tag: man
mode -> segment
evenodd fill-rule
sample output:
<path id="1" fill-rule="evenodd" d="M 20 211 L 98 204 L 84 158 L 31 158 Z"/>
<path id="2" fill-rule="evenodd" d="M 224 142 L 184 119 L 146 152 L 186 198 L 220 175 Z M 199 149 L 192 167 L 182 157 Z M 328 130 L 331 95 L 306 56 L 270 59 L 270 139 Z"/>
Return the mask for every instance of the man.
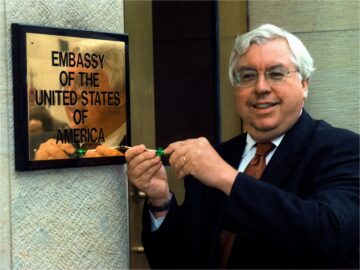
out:
<path id="1" fill-rule="evenodd" d="M 122 153 L 112 148 L 119 146 L 126 138 L 126 106 L 125 81 L 124 65 L 125 61 L 124 54 L 124 48 L 111 41 L 94 40 L 84 39 L 72 45 L 70 52 L 53 52 L 53 61 L 57 66 L 60 61 L 59 59 L 68 57 L 72 53 L 78 61 L 67 69 L 68 74 L 72 74 L 71 84 L 64 89 L 64 95 L 69 93 L 69 98 L 70 102 L 64 108 L 69 124 L 68 128 L 62 129 L 58 129 L 56 139 L 51 139 L 41 144 L 35 155 L 35 160 L 60 159 L 66 159 L 74 155 L 77 148 L 73 146 L 77 144 L 84 148 L 95 149 L 92 151 L 86 152 L 85 157 L 92 157 L 115 156 L 123 155 Z M 70 142 L 66 141 L 67 137 L 75 140 Z"/>
<path id="2" fill-rule="evenodd" d="M 158 268 L 359 268 L 359 136 L 349 131 L 335 128 L 323 121 L 313 120 L 303 108 L 308 91 L 309 78 L 314 68 L 312 58 L 300 40 L 293 35 L 273 25 L 263 25 L 236 39 L 230 59 L 229 72 L 230 80 L 234 86 L 237 111 L 248 132 L 218 146 L 215 151 L 205 138 L 191 139 L 170 144 L 164 151 L 170 155 L 170 164 L 177 178 L 183 178 L 186 191 L 183 205 L 179 206 L 169 188 L 165 171 L 160 159 L 152 152 L 146 150 L 144 145 L 136 146 L 127 151 L 128 175 L 131 182 L 148 195 L 143 214 L 143 243 L 151 267 Z M 267 165 L 263 172 L 258 170 L 259 160 Z M 266 153 L 259 153 L 264 145 L 271 146 Z"/>

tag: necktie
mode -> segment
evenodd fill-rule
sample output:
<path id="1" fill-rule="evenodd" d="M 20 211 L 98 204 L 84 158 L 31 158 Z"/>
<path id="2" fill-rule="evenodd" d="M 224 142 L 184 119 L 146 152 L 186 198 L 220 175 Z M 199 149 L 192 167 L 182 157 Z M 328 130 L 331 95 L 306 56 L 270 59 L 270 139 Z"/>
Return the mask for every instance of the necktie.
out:
<path id="1" fill-rule="evenodd" d="M 254 157 L 249 163 L 244 171 L 244 173 L 257 179 L 261 179 L 260 178 L 266 166 L 266 156 L 273 150 L 275 146 L 270 142 L 264 143 L 258 143 L 256 146 L 256 152 Z M 223 269 L 226 267 L 232 248 L 236 235 L 235 233 L 227 230 L 222 230 L 220 236 L 219 257 L 219 261 L 218 268 Z"/>
<path id="2" fill-rule="evenodd" d="M 266 156 L 272 151 L 275 146 L 270 142 L 266 142 L 268 143 L 261 143 L 257 144 L 256 152 L 255 155 L 246 168 L 244 172 L 244 173 L 257 179 L 261 179 L 260 178 L 266 166 Z"/>

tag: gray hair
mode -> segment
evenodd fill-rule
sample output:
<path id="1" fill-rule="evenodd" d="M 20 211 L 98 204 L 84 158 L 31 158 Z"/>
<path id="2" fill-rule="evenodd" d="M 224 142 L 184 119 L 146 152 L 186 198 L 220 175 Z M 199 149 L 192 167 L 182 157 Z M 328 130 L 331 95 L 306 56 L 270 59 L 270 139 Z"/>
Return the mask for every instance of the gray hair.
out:
<path id="1" fill-rule="evenodd" d="M 253 30 L 244 34 L 237 36 L 230 56 L 228 73 L 231 84 L 235 86 L 234 81 L 234 69 L 237 63 L 238 57 L 246 53 L 249 48 L 252 44 L 262 44 L 267 42 L 278 38 L 286 40 L 290 48 L 291 52 L 291 60 L 299 70 L 300 75 L 302 80 L 308 80 L 310 76 L 315 69 L 313 65 L 313 60 L 310 54 L 304 45 L 299 38 L 289 32 L 274 25 L 270 24 L 264 24 Z"/>
<path id="2" fill-rule="evenodd" d="M 72 49 L 76 52 L 104 55 L 105 58 L 104 63 L 104 70 L 107 75 L 109 80 L 109 84 L 113 87 L 115 87 L 117 91 L 125 91 L 124 87 L 125 75 L 124 71 L 125 63 L 125 47 L 113 41 L 107 40 L 101 40 L 83 39 L 73 45 Z"/>

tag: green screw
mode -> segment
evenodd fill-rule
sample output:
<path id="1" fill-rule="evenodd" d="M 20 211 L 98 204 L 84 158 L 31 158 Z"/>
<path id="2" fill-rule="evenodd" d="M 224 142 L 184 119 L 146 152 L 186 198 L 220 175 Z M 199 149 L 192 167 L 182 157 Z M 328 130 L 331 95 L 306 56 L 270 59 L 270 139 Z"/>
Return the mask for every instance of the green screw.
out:
<path id="1" fill-rule="evenodd" d="M 167 154 L 164 153 L 164 149 L 160 147 L 156 149 L 156 156 L 163 156 Z"/>
<path id="2" fill-rule="evenodd" d="M 87 150 L 83 149 L 78 149 L 77 152 L 80 156 L 84 156 L 86 154 Z"/>
<path id="3" fill-rule="evenodd" d="M 163 148 L 160 147 L 155 150 L 156 152 L 156 156 L 165 157 L 169 158 L 170 156 L 170 154 L 167 154 L 165 153 Z"/>

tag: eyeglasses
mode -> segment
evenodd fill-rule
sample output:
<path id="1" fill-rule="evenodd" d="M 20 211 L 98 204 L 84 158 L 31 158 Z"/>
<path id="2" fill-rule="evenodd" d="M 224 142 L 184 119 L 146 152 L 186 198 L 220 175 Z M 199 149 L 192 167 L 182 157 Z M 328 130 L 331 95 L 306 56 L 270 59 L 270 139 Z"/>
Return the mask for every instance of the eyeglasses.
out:
<path id="1" fill-rule="evenodd" d="M 248 87 L 256 85 L 258 81 L 259 77 L 259 73 L 263 73 L 267 82 L 270 84 L 278 84 L 282 83 L 286 81 L 286 79 L 291 72 L 299 72 L 299 70 L 296 70 L 290 71 L 285 68 L 274 68 L 276 69 L 272 69 L 265 72 L 259 72 L 255 70 L 249 69 L 243 69 L 234 73 L 234 86 L 244 87 Z"/>

